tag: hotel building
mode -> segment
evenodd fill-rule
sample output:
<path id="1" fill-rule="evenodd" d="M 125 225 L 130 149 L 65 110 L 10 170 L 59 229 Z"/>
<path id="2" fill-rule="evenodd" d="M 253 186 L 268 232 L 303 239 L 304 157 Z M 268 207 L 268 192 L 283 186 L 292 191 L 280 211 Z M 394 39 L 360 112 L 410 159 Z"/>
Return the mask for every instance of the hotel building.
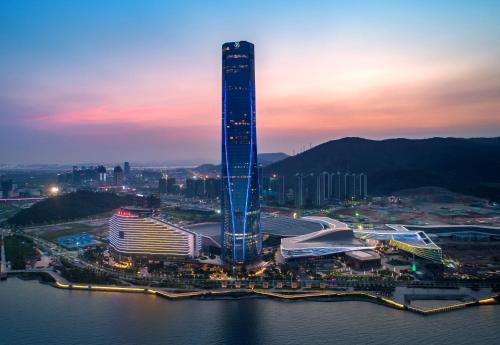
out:
<path id="1" fill-rule="evenodd" d="M 109 237 L 111 249 L 121 255 L 139 257 L 149 257 L 160 258 L 164 257 L 181 258 L 194 257 L 198 256 L 201 246 L 201 236 L 191 231 L 174 225 L 157 218 L 153 217 L 152 212 L 146 209 L 130 208 L 122 208 L 112 216 L 110 220 L 110 235 Z"/>

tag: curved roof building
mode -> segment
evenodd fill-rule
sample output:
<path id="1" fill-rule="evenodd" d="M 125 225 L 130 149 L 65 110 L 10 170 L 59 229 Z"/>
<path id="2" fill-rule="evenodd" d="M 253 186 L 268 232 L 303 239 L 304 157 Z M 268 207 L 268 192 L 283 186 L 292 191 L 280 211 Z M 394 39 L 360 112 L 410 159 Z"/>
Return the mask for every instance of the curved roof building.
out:
<path id="1" fill-rule="evenodd" d="M 438 246 L 429 238 L 425 232 L 421 231 L 411 231 L 404 228 L 399 228 L 399 227 L 394 230 L 357 230 L 354 232 L 357 237 L 364 240 L 388 241 L 392 245 L 402 250 L 415 255 L 416 256 L 435 262 L 442 262 L 442 249 Z"/>
<path id="2" fill-rule="evenodd" d="M 354 237 L 352 230 L 346 229 L 327 229 L 314 232 L 309 234 L 294 237 L 282 238 L 280 248 L 283 258 L 290 259 L 308 257 L 317 257 L 324 256 L 352 251 L 365 250 L 374 248 L 374 246 L 368 246 Z"/>
<path id="3" fill-rule="evenodd" d="M 483 239 L 500 239 L 500 227 L 481 225 L 427 225 L 423 226 L 409 225 L 387 225 L 391 227 L 399 226 L 407 230 L 414 231 L 425 231 L 430 237 L 454 237 L 468 239 L 476 238 Z"/>
<path id="4" fill-rule="evenodd" d="M 442 250 L 427 235 L 424 231 L 412 231 L 400 225 L 391 225 L 392 230 L 350 230 L 347 224 L 328 217 L 320 217 L 313 216 L 309 217 L 301 217 L 302 220 L 321 224 L 325 230 L 318 231 L 304 235 L 282 239 L 280 248 L 282 255 L 285 259 L 320 256 L 367 249 L 375 248 L 366 244 L 366 240 L 386 241 L 398 248 L 419 257 L 435 262 L 442 262 Z"/>

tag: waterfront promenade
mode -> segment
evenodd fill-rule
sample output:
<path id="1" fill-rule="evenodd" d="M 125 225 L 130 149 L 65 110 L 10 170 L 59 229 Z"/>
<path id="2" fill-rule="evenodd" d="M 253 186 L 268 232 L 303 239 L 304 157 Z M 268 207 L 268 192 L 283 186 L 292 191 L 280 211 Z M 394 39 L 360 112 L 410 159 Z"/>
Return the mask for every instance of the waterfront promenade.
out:
<path id="1" fill-rule="evenodd" d="M 58 288 L 64 289 L 117 292 L 153 294 L 159 296 L 170 299 L 199 298 L 219 298 L 224 297 L 231 298 L 249 296 L 258 296 L 286 300 L 315 300 L 324 299 L 334 301 L 365 301 L 379 304 L 396 309 L 409 311 L 424 315 L 428 315 L 460 309 L 468 307 L 497 304 L 500 300 L 500 295 L 496 295 L 483 300 L 458 303 L 441 307 L 429 308 L 422 308 L 399 303 L 391 299 L 364 292 L 345 292 L 323 291 L 296 292 L 278 291 L 274 291 L 258 289 L 220 289 L 202 290 L 187 292 L 174 292 L 146 287 L 123 287 L 96 285 L 70 284 L 63 284 L 57 281 L 54 286 Z"/>
<path id="2" fill-rule="evenodd" d="M 335 291 L 327 290 L 323 291 L 313 290 L 308 290 L 292 291 L 288 290 L 271 288 L 267 289 L 251 288 L 222 288 L 189 290 L 171 290 L 142 286 L 133 285 L 127 286 L 118 286 L 91 284 L 78 284 L 69 282 L 57 273 L 49 269 L 33 269 L 29 270 L 15 270 L 9 271 L 9 274 L 15 275 L 25 273 L 45 273 L 51 276 L 54 281 L 53 286 L 59 289 L 108 292 L 133 293 L 150 294 L 173 300 L 192 298 L 226 298 L 259 297 L 271 298 L 281 300 L 314 300 L 337 301 L 364 301 L 378 304 L 398 310 L 413 312 L 423 315 L 428 315 L 465 308 L 486 305 L 495 305 L 499 303 L 500 299 L 500 295 L 495 295 L 485 298 L 471 301 L 461 302 L 455 304 L 431 308 L 426 308 L 413 306 L 408 303 L 402 303 L 378 294 L 358 291 Z"/>
<path id="3" fill-rule="evenodd" d="M 364 301 L 376 303 L 396 309 L 409 311 L 424 315 L 427 315 L 450 311 L 474 306 L 498 304 L 500 300 L 500 295 L 496 295 L 482 300 L 458 303 L 441 307 L 429 308 L 422 308 L 399 303 L 391 299 L 364 292 L 306 291 L 291 292 L 285 291 L 277 291 L 258 289 L 217 289 L 190 291 L 173 292 L 155 288 L 134 286 L 128 287 L 124 287 L 97 285 L 71 284 L 66 284 L 56 281 L 54 286 L 58 288 L 64 289 L 117 292 L 153 294 L 159 296 L 170 299 L 199 298 L 210 298 L 254 296 L 258 296 L 286 300 L 308 300 L 325 299 L 335 301 Z"/>

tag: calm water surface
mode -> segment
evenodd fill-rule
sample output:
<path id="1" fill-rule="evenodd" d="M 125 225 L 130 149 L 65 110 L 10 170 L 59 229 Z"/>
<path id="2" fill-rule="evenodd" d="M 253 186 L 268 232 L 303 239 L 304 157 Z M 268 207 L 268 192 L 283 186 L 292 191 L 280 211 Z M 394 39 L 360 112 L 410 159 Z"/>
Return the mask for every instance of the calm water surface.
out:
<path id="1" fill-rule="evenodd" d="M 147 295 L 60 290 L 32 281 L 26 281 L 10 278 L 7 282 L 0 282 L 0 345 L 35 344 L 76 345 L 85 344 L 102 345 L 197 344 L 266 344 L 308 345 L 321 344 L 455 344 L 500 344 L 500 306 L 486 306 L 426 317 L 395 310 L 365 302 L 286 302 L 262 299 L 222 300 L 193 300 L 171 301 Z"/>

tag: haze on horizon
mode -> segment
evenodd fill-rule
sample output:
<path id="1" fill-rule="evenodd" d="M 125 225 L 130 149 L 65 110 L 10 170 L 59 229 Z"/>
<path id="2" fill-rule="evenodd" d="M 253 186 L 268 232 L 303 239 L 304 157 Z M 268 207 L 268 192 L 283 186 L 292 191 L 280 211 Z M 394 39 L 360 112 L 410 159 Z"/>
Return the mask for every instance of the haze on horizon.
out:
<path id="1" fill-rule="evenodd" d="M 183 161 L 217 162 L 220 156 L 221 46 L 226 41 L 247 40 L 255 44 L 256 64 L 257 133 L 260 152 L 292 152 L 333 139 L 350 136 L 371 138 L 453 136 L 500 136 L 500 2 L 490 1 L 354 1 L 221 1 L 211 4 L 205 1 L 54 1 L 1 1 L 0 4 L 0 147 L 0 163 L 13 164 L 130 161 Z"/>

